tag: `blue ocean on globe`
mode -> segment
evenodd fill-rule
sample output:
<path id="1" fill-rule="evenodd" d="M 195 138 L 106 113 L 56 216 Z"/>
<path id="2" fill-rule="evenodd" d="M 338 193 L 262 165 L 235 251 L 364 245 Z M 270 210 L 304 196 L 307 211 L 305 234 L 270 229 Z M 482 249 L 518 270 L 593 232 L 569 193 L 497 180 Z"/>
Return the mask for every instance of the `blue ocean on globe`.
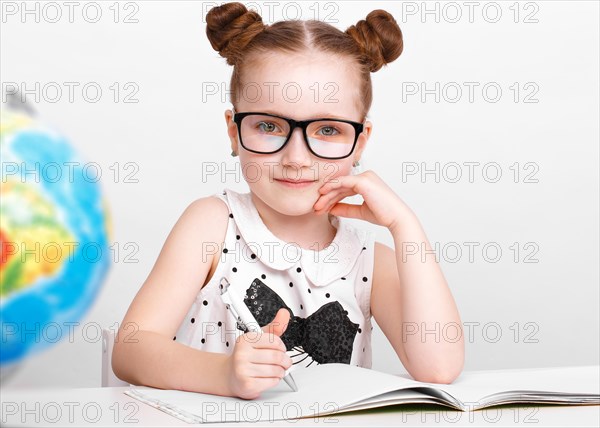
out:
<path id="1" fill-rule="evenodd" d="M 98 295 L 111 263 L 110 246 L 111 227 L 110 218 L 98 175 L 94 163 L 86 163 L 64 137 L 23 112 L 2 108 L 0 124 L 0 156 L 2 168 L 0 208 L 0 324 L 2 339 L 0 350 L 0 366 L 5 373 L 17 366 L 24 358 L 69 338 L 69 333 L 81 328 L 81 321 Z"/>

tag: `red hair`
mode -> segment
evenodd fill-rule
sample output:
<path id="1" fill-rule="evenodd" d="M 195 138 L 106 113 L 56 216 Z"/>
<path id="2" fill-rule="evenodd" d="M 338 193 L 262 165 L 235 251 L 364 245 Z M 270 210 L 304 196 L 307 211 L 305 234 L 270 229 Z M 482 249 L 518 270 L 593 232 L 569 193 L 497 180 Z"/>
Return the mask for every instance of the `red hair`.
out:
<path id="1" fill-rule="evenodd" d="M 398 58 L 403 50 L 402 32 L 392 15 L 383 10 L 375 10 L 369 13 L 366 18 L 351 26 L 344 32 L 324 22 L 316 20 L 293 20 L 281 21 L 266 26 L 257 12 L 247 9 L 242 3 L 227 3 L 210 9 L 206 17 L 207 26 L 206 33 L 212 47 L 234 67 L 231 79 L 231 101 L 235 108 L 238 98 L 244 69 L 256 58 L 256 54 L 273 52 L 292 53 L 314 50 L 337 55 L 348 59 L 355 64 L 361 81 L 359 101 L 362 119 L 366 117 L 372 103 L 372 87 L 370 74 Z"/>

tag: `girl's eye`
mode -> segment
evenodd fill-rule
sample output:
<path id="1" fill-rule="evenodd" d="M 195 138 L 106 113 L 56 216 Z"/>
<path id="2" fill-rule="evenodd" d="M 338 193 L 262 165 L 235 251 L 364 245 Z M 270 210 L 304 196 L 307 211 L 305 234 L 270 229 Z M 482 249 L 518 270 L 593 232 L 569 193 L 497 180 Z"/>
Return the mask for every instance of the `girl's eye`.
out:
<path id="1" fill-rule="evenodd" d="M 340 133 L 334 127 L 328 126 L 324 126 L 318 131 L 320 132 L 325 136 L 332 136 Z"/>
<path id="2" fill-rule="evenodd" d="M 260 130 L 264 132 L 273 132 L 277 129 L 276 125 L 270 122 L 259 122 L 257 125 Z"/>

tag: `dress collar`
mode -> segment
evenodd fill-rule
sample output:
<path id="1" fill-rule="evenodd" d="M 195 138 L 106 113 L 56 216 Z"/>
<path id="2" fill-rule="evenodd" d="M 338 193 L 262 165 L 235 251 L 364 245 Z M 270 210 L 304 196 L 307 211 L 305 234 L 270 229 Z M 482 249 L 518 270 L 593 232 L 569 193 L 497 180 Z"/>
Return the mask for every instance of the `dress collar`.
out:
<path id="1" fill-rule="evenodd" d="M 337 229 L 334 239 L 328 247 L 318 251 L 302 248 L 297 244 L 284 241 L 275 236 L 267 227 L 262 220 L 251 198 L 251 193 L 239 193 L 226 188 L 223 193 L 227 198 L 232 216 L 251 253 L 259 247 L 260 254 L 256 254 L 262 263 L 275 270 L 287 270 L 295 266 L 302 269 L 309 280 L 316 286 L 324 286 L 349 274 L 354 266 L 366 243 L 367 237 L 366 231 L 353 227 L 345 217 L 332 216 L 331 224 Z"/>

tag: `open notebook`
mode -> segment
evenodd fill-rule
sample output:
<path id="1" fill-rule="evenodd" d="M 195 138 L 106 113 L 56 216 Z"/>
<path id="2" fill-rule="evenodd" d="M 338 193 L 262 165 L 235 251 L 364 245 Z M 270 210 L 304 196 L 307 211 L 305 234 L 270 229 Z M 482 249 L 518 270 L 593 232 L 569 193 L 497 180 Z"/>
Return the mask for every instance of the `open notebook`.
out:
<path id="1" fill-rule="evenodd" d="M 124 393 L 189 423 L 204 423 L 250 421 L 269 421 L 322 416 L 350 411 L 407 403 L 434 403 L 465 411 L 471 411 L 495 405 L 510 403 L 543 403 L 567 405 L 600 405 L 600 366 L 591 366 L 483 371 L 465 371 L 450 385 L 414 381 L 407 375 L 394 375 L 341 363 L 332 363 L 297 369 L 292 372 L 298 388 L 297 392 L 292 391 L 285 382 L 281 382 L 275 387 L 263 392 L 258 399 L 251 400 L 174 390 L 165 390 L 133 385 Z"/>

